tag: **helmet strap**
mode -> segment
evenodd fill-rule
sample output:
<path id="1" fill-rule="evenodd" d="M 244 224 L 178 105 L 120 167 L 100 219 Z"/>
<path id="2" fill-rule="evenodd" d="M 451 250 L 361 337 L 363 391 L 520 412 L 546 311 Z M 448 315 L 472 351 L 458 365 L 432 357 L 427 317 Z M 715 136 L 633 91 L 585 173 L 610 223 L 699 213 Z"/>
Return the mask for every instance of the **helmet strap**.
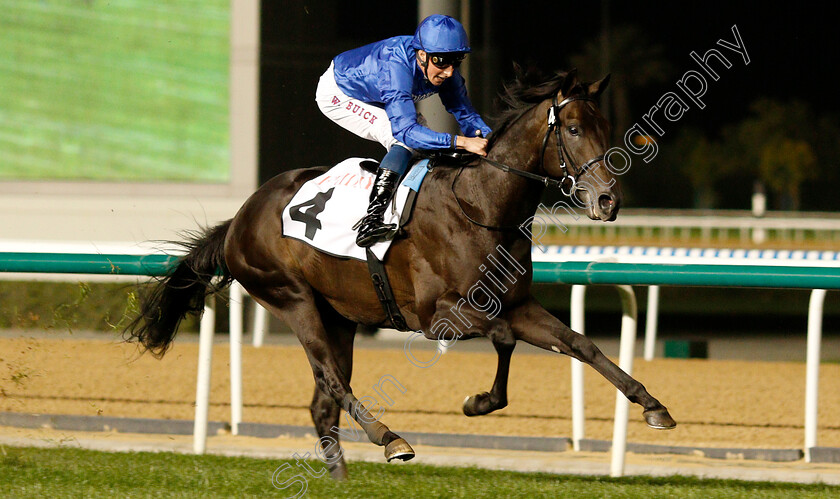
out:
<path id="1" fill-rule="evenodd" d="M 431 81 L 428 74 L 429 56 L 428 52 L 424 51 L 423 51 L 426 55 L 425 60 L 420 60 L 420 64 L 423 69 L 425 77 L 427 81 Z M 418 55 L 419 58 L 419 52 L 417 55 Z"/>

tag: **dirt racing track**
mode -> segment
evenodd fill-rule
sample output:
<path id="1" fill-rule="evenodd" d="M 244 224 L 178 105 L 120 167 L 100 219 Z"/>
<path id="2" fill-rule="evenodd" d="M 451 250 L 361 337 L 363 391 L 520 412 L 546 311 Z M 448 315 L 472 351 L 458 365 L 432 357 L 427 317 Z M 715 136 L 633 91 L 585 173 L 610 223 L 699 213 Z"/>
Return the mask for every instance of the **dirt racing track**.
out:
<path id="1" fill-rule="evenodd" d="M 552 355 L 515 353 L 512 361 L 508 408 L 483 417 L 467 418 L 460 412 L 463 397 L 490 389 L 497 361 L 491 353 L 458 352 L 457 345 L 430 367 L 423 370 L 410 363 L 402 349 L 356 349 L 352 387 L 357 396 L 372 396 L 383 410 L 382 420 L 396 431 L 544 437 L 567 437 L 571 435 L 571 412 L 568 358 Z M 138 353 L 136 347 L 115 341 L 0 338 L 0 412 L 191 420 L 194 414 L 197 344 L 178 341 L 162 360 Z M 803 445 L 805 364 L 799 363 L 659 359 L 648 363 L 637 358 L 633 374 L 668 407 L 679 425 L 674 431 L 654 431 L 643 425 L 640 407 L 630 406 L 629 442 L 676 446 L 797 449 Z M 314 385 L 306 357 L 299 347 L 268 345 L 261 348 L 243 347 L 245 422 L 311 426 L 309 407 Z M 591 369 L 586 369 L 586 438 L 610 441 L 616 390 Z M 840 448 L 840 364 L 822 364 L 820 377 L 819 446 Z M 210 421 L 229 421 L 228 346 L 217 343 L 214 349 Z M 384 376 L 399 383 L 383 382 L 379 391 L 374 388 Z M 433 351 L 422 351 L 416 355 L 431 358 Z"/>

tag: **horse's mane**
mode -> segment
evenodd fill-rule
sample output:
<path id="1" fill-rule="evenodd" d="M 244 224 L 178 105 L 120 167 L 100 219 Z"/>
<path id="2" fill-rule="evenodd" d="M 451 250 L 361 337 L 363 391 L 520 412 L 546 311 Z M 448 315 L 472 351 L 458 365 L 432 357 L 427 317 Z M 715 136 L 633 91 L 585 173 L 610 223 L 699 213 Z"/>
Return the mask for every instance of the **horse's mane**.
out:
<path id="1" fill-rule="evenodd" d="M 552 74 L 548 75 L 534 68 L 524 70 L 515 63 L 514 68 L 516 74 L 514 80 L 505 84 L 499 98 L 506 108 L 497 115 L 494 120 L 494 131 L 489 139 L 488 150 L 493 146 L 497 139 L 503 135 L 506 130 L 524 114 L 536 105 L 559 92 L 570 73 L 563 71 L 557 71 Z M 577 91 L 580 85 L 575 85 L 573 91 Z M 571 77 L 576 79 L 576 74 L 572 72 Z"/>

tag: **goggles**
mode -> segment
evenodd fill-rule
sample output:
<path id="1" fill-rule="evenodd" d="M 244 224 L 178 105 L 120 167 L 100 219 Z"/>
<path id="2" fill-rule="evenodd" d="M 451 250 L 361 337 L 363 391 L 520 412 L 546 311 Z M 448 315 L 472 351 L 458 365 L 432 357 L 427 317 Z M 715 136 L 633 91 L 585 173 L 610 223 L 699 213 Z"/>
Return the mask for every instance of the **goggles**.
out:
<path id="1" fill-rule="evenodd" d="M 429 54 L 429 59 L 434 66 L 440 69 L 445 69 L 450 66 L 456 69 L 460 66 L 465 57 L 464 53 L 457 52 L 453 53 L 445 53 Z"/>

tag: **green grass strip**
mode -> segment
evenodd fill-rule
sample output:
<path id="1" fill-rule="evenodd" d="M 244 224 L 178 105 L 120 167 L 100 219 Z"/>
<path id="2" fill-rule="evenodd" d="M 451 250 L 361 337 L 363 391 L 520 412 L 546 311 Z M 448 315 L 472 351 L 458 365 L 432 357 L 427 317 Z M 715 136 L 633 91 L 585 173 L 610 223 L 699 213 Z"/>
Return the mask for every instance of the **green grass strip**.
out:
<path id="1" fill-rule="evenodd" d="M 438 497 L 442 498 L 557 497 L 583 498 L 610 497 L 747 498 L 797 498 L 840 497 L 840 487 L 817 484 L 799 484 L 700 479 L 684 477 L 657 478 L 645 477 L 614 478 L 492 471 L 475 468 L 438 467 L 415 464 L 389 464 L 355 463 L 348 465 L 351 479 L 344 483 L 335 483 L 326 475 L 313 477 L 290 461 L 239 457 L 235 458 L 207 455 L 200 456 L 169 453 L 109 453 L 67 448 L 17 448 L 0 446 L 0 497 L 292 497 L 303 488 L 298 484 L 283 490 L 276 489 L 271 481 L 275 470 L 287 463 L 289 467 L 275 477 L 281 483 L 299 474 L 306 479 L 306 492 L 299 497 L 315 498 L 354 497 L 378 498 L 393 497 Z M 323 470 L 323 464 L 318 461 L 309 461 L 315 473 Z"/>

